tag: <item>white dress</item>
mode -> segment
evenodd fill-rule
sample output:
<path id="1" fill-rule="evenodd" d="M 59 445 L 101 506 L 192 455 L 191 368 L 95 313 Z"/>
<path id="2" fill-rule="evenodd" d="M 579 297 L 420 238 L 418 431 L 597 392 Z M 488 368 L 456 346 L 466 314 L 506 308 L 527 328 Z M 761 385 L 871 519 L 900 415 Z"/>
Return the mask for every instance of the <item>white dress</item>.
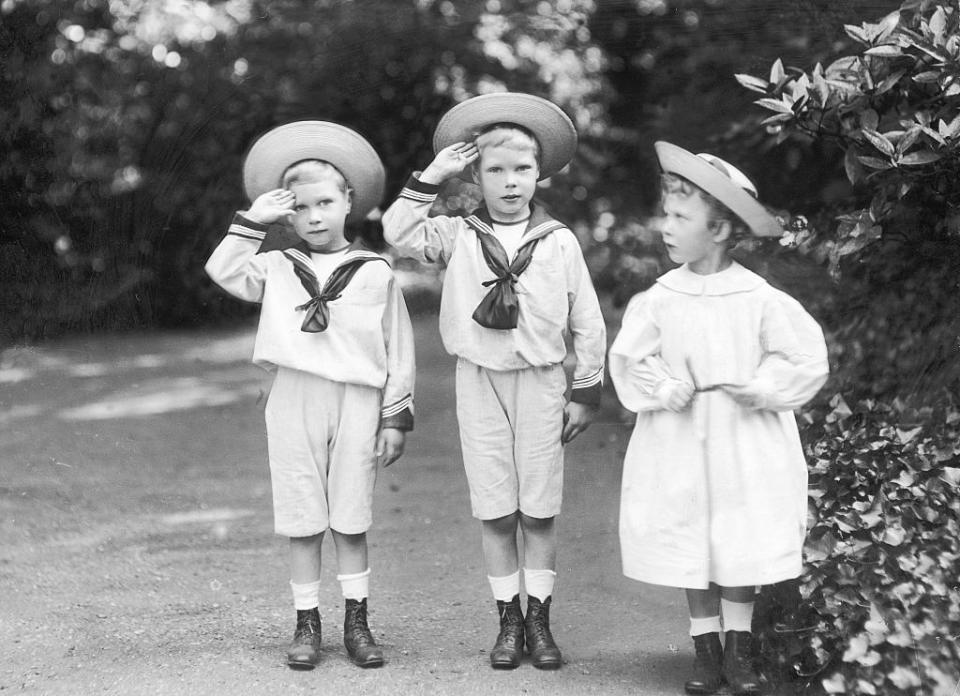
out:
<path id="1" fill-rule="evenodd" d="M 622 404 L 638 415 L 625 457 L 621 496 L 620 531 L 623 571 L 627 577 L 656 584 L 704 589 L 712 582 L 728 587 L 770 584 L 801 574 L 807 498 L 807 472 L 793 411 L 814 396 L 826 380 L 828 369 L 826 344 L 819 325 L 794 299 L 769 285 L 759 276 L 736 264 L 712 275 L 696 275 L 685 266 L 664 274 L 651 289 L 633 297 L 609 354 L 610 375 Z M 683 379 L 702 388 L 722 383 L 752 384 L 763 394 L 763 409 L 752 410 L 739 405 L 722 389 L 695 393 L 691 408 L 677 414 L 663 409 L 657 391 L 669 379 Z"/>

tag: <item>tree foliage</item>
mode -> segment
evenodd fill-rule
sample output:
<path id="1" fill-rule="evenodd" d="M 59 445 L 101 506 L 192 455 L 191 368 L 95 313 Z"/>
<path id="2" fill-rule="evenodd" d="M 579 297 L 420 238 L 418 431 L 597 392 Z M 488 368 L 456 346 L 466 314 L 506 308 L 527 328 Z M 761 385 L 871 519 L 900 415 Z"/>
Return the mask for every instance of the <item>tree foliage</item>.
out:
<path id="1" fill-rule="evenodd" d="M 430 153 L 430 136 L 437 119 L 456 101 L 481 92 L 508 87 L 545 95 L 566 107 L 584 131 L 601 122 L 602 100 L 596 97 L 601 61 L 584 25 L 591 4 L 582 0 L 473 2 L 390 0 L 380 2 L 263 0 L 185 3 L 163 0 L 124 3 L 105 0 L 6 0 L 0 7 L 1 84 L 11 106 L 0 113 L 0 187 L 14 194 L 0 199 L 3 331 L 7 338 L 39 337 L 67 329 L 206 322 L 245 310 L 210 287 L 201 264 L 234 209 L 244 206 L 239 179 L 243 151 L 258 134 L 281 122 L 302 118 L 332 119 L 349 125 L 367 136 L 383 157 L 389 174 L 388 195 L 394 195 L 410 171 L 423 166 Z M 566 197 L 565 211 L 575 215 L 578 199 Z"/>

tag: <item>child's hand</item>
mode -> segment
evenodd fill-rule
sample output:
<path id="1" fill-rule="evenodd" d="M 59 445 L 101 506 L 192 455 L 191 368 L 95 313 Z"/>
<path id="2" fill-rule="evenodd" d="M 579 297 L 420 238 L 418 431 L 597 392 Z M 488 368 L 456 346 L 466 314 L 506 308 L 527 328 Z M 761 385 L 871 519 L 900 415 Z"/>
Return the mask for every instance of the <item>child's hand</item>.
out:
<path id="1" fill-rule="evenodd" d="M 662 407 L 672 412 L 678 413 L 687 409 L 692 401 L 695 391 L 693 385 L 688 382 L 681 380 L 671 379 L 664 382 L 657 391 L 656 395 Z"/>
<path id="2" fill-rule="evenodd" d="M 475 144 L 460 141 L 440 150 L 427 168 L 421 173 L 419 180 L 424 183 L 437 185 L 451 177 L 459 174 L 479 157 L 479 151 Z"/>
<path id="3" fill-rule="evenodd" d="M 405 442 L 405 432 L 395 428 L 383 428 L 380 432 L 377 439 L 376 454 L 378 463 L 384 467 L 388 466 L 397 460 L 403 454 Z"/>
<path id="4" fill-rule="evenodd" d="M 293 209 L 295 202 L 295 195 L 290 191 L 282 189 L 275 189 L 258 196 L 244 216 L 254 222 L 265 224 L 270 224 L 281 218 L 285 218 L 293 215 Z"/>
<path id="5" fill-rule="evenodd" d="M 561 435 L 561 440 L 562 444 L 566 444 L 573 440 L 576 436 L 587 428 L 594 420 L 599 409 L 594 405 L 590 405 L 572 401 L 567 403 L 564 409 L 564 423 Z"/>
<path id="6" fill-rule="evenodd" d="M 752 382 L 745 385 L 726 385 L 722 389 L 732 397 L 736 403 L 748 409 L 757 410 L 765 407 L 766 399 L 764 394 L 757 382 Z"/>

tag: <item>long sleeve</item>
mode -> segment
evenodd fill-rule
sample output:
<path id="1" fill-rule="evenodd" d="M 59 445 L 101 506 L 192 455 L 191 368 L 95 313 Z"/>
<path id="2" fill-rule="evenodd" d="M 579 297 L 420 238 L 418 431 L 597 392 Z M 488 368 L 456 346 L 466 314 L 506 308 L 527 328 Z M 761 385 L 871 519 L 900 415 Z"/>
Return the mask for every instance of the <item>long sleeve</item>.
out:
<path id="1" fill-rule="evenodd" d="M 387 305 L 383 317 L 383 330 L 386 341 L 387 357 L 387 379 L 384 387 L 381 414 L 381 425 L 385 428 L 395 428 L 406 431 L 412 430 L 414 425 L 414 408 L 413 401 L 415 374 L 415 356 L 413 328 L 398 282 L 393 278 L 388 289 Z"/>
<path id="2" fill-rule="evenodd" d="M 246 219 L 241 214 L 236 214 L 225 237 L 215 249 L 205 265 L 205 269 L 211 279 L 230 294 L 240 299 L 252 302 L 262 302 L 267 274 L 268 262 L 264 256 L 258 256 L 257 252 L 266 234 L 266 226 Z"/>
<path id="3" fill-rule="evenodd" d="M 565 259 L 567 277 L 569 312 L 568 324 L 573 338 L 573 348 L 576 358 L 570 401 L 594 405 L 600 402 L 602 391 L 606 345 L 606 327 L 597 296 L 579 245 L 571 234 L 572 245 L 566 250 Z"/>
<path id="4" fill-rule="evenodd" d="M 782 293 L 778 293 L 776 301 L 766 304 L 762 318 L 761 339 L 763 354 L 754 381 L 764 398 L 764 407 L 776 411 L 786 411 L 799 408 L 813 397 L 825 383 L 829 372 L 827 347 L 821 328 L 796 300 Z"/>
<path id="5" fill-rule="evenodd" d="M 423 183 L 412 175 L 398 197 L 384 214 L 382 220 L 385 240 L 401 254 L 428 263 L 437 263 L 446 266 L 453 251 L 458 227 L 457 219 L 444 216 L 429 217 L 429 213 L 439 190 L 439 186 Z"/>
<path id="6" fill-rule="evenodd" d="M 674 378 L 660 354 L 661 345 L 659 328 L 650 310 L 650 291 L 633 296 L 624 313 L 620 330 L 610 349 L 609 362 L 610 375 L 619 399 L 625 408 L 635 412 L 661 409 L 662 405 L 656 395 L 664 381 Z"/>

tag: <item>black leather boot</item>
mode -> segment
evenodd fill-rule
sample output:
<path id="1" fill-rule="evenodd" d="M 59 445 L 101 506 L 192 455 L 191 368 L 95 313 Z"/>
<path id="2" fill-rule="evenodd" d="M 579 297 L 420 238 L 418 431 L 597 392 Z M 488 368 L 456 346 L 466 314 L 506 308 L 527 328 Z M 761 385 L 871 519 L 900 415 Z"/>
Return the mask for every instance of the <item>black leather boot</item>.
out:
<path id="1" fill-rule="evenodd" d="M 732 693 L 738 695 L 746 695 L 759 694 L 761 689 L 759 678 L 754 669 L 752 649 L 752 636 L 750 632 L 744 631 L 726 631 L 725 636 L 723 663 L 723 673 Z"/>
<path id="2" fill-rule="evenodd" d="M 383 665 L 384 661 L 382 649 L 377 645 L 369 629 L 367 619 L 367 599 L 360 600 L 346 599 L 345 604 L 344 635 L 344 644 L 348 654 L 356 665 L 365 668 L 379 667 Z"/>
<path id="3" fill-rule="evenodd" d="M 524 619 L 518 594 L 508 602 L 497 600 L 497 605 L 500 622 L 500 630 L 494 646 L 489 654 L 492 667 L 496 669 L 514 669 L 519 665 L 523 655 L 524 633 Z"/>
<path id="4" fill-rule="evenodd" d="M 311 669 L 319 662 L 321 641 L 321 621 L 318 608 L 308 610 L 297 610 L 297 623 L 294 636 L 287 653 L 287 664 L 291 667 L 297 669 Z"/>
<path id="5" fill-rule="evenodd" d="M 715 694 L 719 689 L 722 682 L 723 651 L 718 631 L 692 637 L 693 638 L 696 654 L 693 675 L 685 684 L 685 689 L 688 694 Z"/>
<path id="6" fill-rule="evenodd" d="M 539 669 L 560 669 L 562 662 L 561 653 L 553 638 L 550 628 L 549 613 L 552 597 L 548 597 L 542 602 L 534 597 L 528 597 L 528 606 L 525 624 L 526 645 L 534 666 Z"/>

